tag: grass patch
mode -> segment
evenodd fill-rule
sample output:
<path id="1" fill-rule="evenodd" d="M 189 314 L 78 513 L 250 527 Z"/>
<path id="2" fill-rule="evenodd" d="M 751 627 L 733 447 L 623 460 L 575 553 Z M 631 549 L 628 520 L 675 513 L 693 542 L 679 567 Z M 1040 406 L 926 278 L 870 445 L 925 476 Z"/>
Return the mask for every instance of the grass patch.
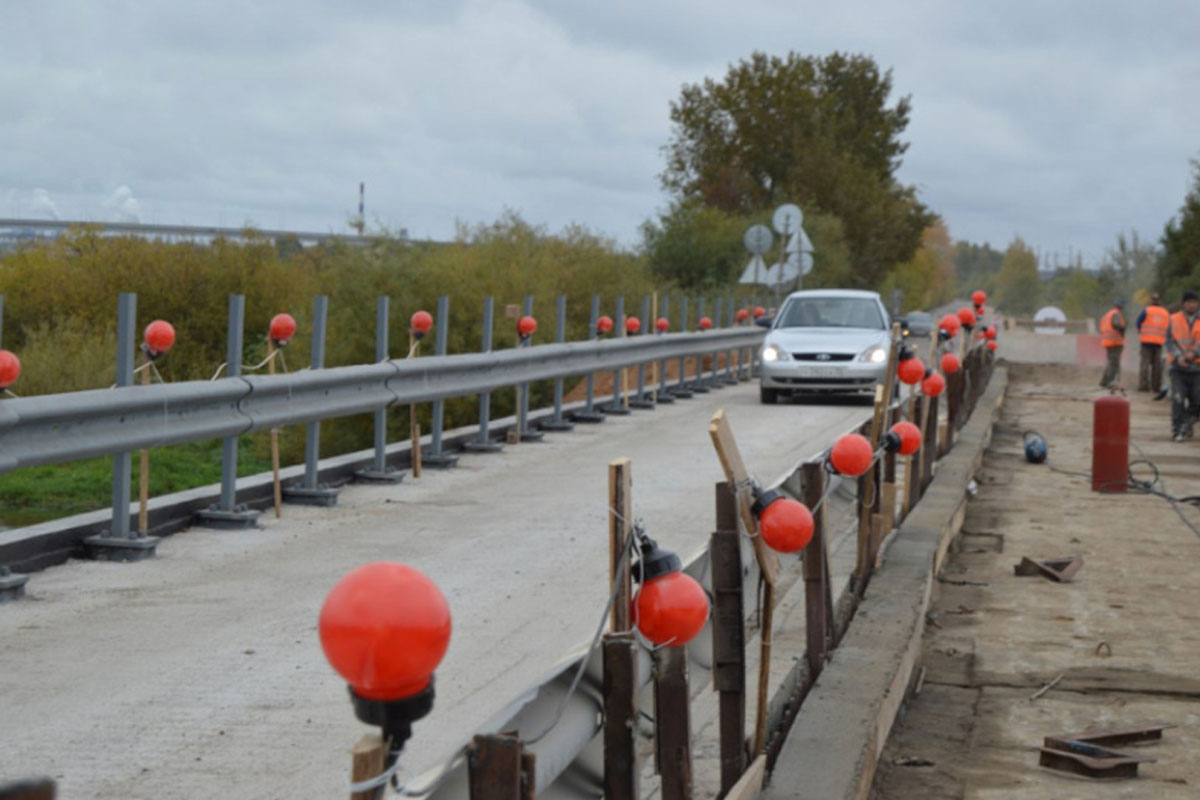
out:
<path id="1" fill-rule="evenodd" d="M 106 507 L 111 504 L 112 478 L 112 458 L 102 457 L 63 464 L 31 467 L 0 476 L 0 524 L 11 526 L 27 525 Z M 221 473 L 221 442 L 216 440 L 154 449 L 150 453 L 150 493 L 151 497 L 219 482 Z M 253 435 L 239 438 L 238 476 L 267 472 L 271 467 L 269 458 L 262 455 L 263 448 L 258 446 Z M 133 458 L 133 500 L 137 493 L 140 459 L 135 451 Z"/>

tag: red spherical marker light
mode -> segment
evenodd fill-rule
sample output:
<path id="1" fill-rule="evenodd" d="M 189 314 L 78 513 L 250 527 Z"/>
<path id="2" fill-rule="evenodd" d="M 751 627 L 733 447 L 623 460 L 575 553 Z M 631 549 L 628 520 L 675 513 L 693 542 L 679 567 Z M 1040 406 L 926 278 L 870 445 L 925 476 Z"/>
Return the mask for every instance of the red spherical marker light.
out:
<path id="1" fill-rule="evenodd" d="M 810 510 L 802 503 L 785 497 L 777 491 L 768 491 L 760 494 L 755 500 L 752 511 L 759 521 L 760 534 L 767 545 L 778 552 L 791 553 L 801 550 L 811 541 L 814 531 L 814 521 Z"/>
<path id="2" fill-rule="evenodd" d="M 5 389 L 12 385 L 19 379 L 21 371 L 21 364 L 19 358 L 11 351 L 0 349 L 0 389 Z"/>
<path id="3" fill-rule="evenodd" d="M 331 666 L 343 677 L 358 696 L 372 700 L 391 701 L 411 697 L 426 690 L 447 649 L 451 633 L 451 617 L 445 598 L 435 584 L 419 570 L 400 563 L 378 562 L 357 568 L 342 578 L 329 593 L 320 611 L 318 631 L 323 650 Z"/>
<path id="4" fill-rule="evenodd" d="M 287 344 L 295 334 L 297 329 L 296 320 L 289 314 L 285 313 L 281 313 L 274 316 L 271 320 L 269 326 L 269 338 L 278 346 L 282 346 Z"/>
<path id="5" fill-rule="evenodd" d="M 170 350 L 174 343 L 176 338 L 175 330 L 171 324 L 163 320 L 155 320 L 145 327 L 143 341 L 149 354 L 154 357 L 164 354 Z"/>
<path id="6" fill-rule="evenodd" d="M 963 327 L 969 329 L 973 327 L 976 321 L 976 315 L 970 308 L 962 307 L 957 313 L 958 319 Z"/>
<path id="7" fill-rule="evenodd" d="M 749 311 L 745 308 L 740 308 L 736 313 L 736 318 L 738 322 L 743 322 L 748 319 L 749 315 Z"/>
<path id="8" fill-rule="evenodd" d="M 985 292 L 981 290 L 977 290 L 973 292 L 971 299 L 974 305 L 977 306 L 982 306 L 986 303 L 987 296 Z"/>
<path id="9" fill-rule="evenodd" d="M 899 444 L 897 452 L 901 455 L 913 455 L 920 449 L 922 442 L 921 430 L 913 423 L 906 421 L 901 421 L 892 426 L 890 432 L 897 435 Z"/>
<path id="10" fill-rule="evenodd" d="M 518 320 L 517 327 L 518 334 L 522 339 L 526 339 L 532 336 L 536 331 L 538 326 L 536 319 L 532 316 L 525 315 Z"/>
<path id="11" fill-rule="evenodd" d="M 941 370 L 946 374 L 951 374 L 957 372 L 961 366 L 960 361 L 957 355 L 953 353 L 944 353 L 941 358 Z"/>
<path id="12" fill-rule="evenodd" d="M 918 358 L 912 357 L 899 362 L 898 369 L 898 375 L 901 381 L 909 385 L 913 385 L 919 382 L 924 378 L 926 369 L 924 363 Z"/>
<path id="13" fill-rule="evenodd" d="M 939 395 L 945 390 L 946 382 L 943 376 L 938 372 L 934 371 L 930 371 L 923 380 L 921 384 L 922 392 L 925 396 L 934 397 Z"/>
<path id="14" fill-rule="evenodd" d="M 625 329 L 627 334 L 632 335 L 638 333 L 641 327 L 640 320 L 636 317 L 628 317 L 625 322 Z"/>
<path id="15" fill-rule="evenodd" d="M 764 316 L 766 312 L 764 307 L 760 306 L 755 306 L 753 313 L 755 318 L 760 318 Z"/>
<path id="16" fill-rule="evenodd" d="M 840 437 L 835 443 L 830 454 L 830 463 L 839 474 L 855 477 L 862 475 L 869 469 L 874 459 L 874 453 L 868 439 L 858 434 L 847 434 Z"/>
<path id="17" fill-rule="evenodd" d="M 596 322 L 596 332 L 601 335 L 609 333 L 613 329 L 614 323 L 612 318 L 606 315 L 601 315 Z"/>
<path id="18" fill-rule="evenodd" d="M 956 314 L 945 314 L 939 322 L 939 329 L 946 332 L 949 337 L 956 336 L 961 327 L 961 322 Z"/>
<path id="19" fill-rule="evenodd" d="M 410 330 L 415 338 L 420 339 L 431 330 L 434 321 L 432 316 L 428 311 L 422 310 L 418 310 L 411 315 L 410 322 Z"/>
<path id="20" fill-rule="evenodd" d="M 704 331 L 712 328 L 713 324 L 712 319 L 706 316 L 702 316 L 698 322 L 698 326 L 701 331 Z"/>
<path id="21" fill-rule="evenodd" d="M 995 352 L 999 346 L 995 340 L 987 340 L 986 344 L 988 348 L 991 352 Z"/>
<path id="22" fill-rule="evenodd" d="M 994 340 L 997 336 L 997 332 L 995 326 L 988 326 L 984 332 L 986 339 L 990 340 Z"/>
<path id="23" fill-rule="evenodd" d="M 632 598 L 632 614 L 639 631 L 655 645 L 677 647 L 687 644 L 703 629 L 709 614 L 708 598 L 702 586 L 694 579 L 682 571 L 680 559 L 674 553 L 660 549 L 653 539 L 643 536 L 641 542 L 641 558 L 631 573 L 643 582 Z"/>
<path id="24" fill-rule="evenodd" d="M 656 320 L 655 325 L 656 330 L 660 333 L 665 333 L 669 329 L 670 325 L 669 321 L 666 317 L 661 317 Z"/>

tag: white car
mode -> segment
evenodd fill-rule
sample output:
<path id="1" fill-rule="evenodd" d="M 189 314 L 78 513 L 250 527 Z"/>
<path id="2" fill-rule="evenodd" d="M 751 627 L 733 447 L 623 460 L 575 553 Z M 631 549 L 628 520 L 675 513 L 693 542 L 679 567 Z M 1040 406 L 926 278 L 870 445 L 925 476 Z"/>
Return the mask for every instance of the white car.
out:
<path id="1" fill-rule="evenodd" d="M 873 394 L 877 383 L 883 381 L 889 349 L 890 318 L 877 292 L 857 290 L 805 290 L 790 294 L 773 320 L 761 351 L 760 393 L 762 403 L 774 404 L 780 394 Z"/>

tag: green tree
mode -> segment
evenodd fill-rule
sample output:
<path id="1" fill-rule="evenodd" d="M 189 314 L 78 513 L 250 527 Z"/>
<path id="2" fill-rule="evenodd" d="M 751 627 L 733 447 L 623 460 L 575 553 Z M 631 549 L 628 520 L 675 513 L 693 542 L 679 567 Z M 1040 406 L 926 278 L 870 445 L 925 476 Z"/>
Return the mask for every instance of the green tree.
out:
<path id="1" fill-rule="evenodd" d="M 954 286 L 953 254 L 947 228 L 940 220 L 923 233 L 921 246 L 910 260 L 898 266 L 881 286 L 881 295 L 890 302 L 893 289 L 900 289 L 904 311 L 932 308 L 949 300 Z"/>
<path id="2" fill-rule="evenodd" d="M 748 258 L 743 242 L 744 231 L 753 222 L 750 218 L 730 213 L 695 202 L 685 202 L 674 206 L 657 220 L 645 222 L 642 229 L 644 246 L 650 270 L 655 277 L 689 291 L 730 285 L 737 280 Z"/>
<path id="3" fill-rule="evenodd" d="M 982 290 L 990 294 L 995 292 L 997 279 L 1003 264 L 1004 254 L 986 243 L 979 245 L 964 241 L 957 241 L 952 255 L 958 294 L 965 297 L 976 290 Z"/>
<path id="4" fill-rule="evenodd" d="M 997 282 L 997 292 L 996 305 L 1007 314 L 1030 315 L 1039 307 L 1042 294 L 1042 287 L 1035 253 L 1020 237 L 1016 237 L 1006 250 Z"/>
<path id="5" fill-rule="evenodd" d="M 1200 285 L 1200 159 L 1190 161 L 1193 178 L 1193 183 L 1178 213 L 1166 225 L 1160 241 L 1162 248 L 1158 262 L 1157 287 L 1164 297 L 1178 297 L 1183 290 L 1197 290 Z"/>
<path id="6" fill-rule="evenodd" d="M 888 106 L 893 79 L 868 57 L 835 53 L 821 58 L 791 53 L 783 59 L 756 52 L 748 59 L 731 66 L 722 83 L 706 78 L 702 84 L 686 85 L 670 112 L 675 134 L 666 148 L 667 166 L 660 180 L 678 202 L 694 201 L 734 214 L 754 214 L 786 200 L 840 218 L 853 270 L 851 284 L 876 287 L 894 266 L 911 258 L 919 245 L 922 232 L 936 217 L 916 199 L 915 188 L 898 183 L 895 174 L 907 145 L 900 137 L 909 121 L 910 102 L 907 96 Z"/>

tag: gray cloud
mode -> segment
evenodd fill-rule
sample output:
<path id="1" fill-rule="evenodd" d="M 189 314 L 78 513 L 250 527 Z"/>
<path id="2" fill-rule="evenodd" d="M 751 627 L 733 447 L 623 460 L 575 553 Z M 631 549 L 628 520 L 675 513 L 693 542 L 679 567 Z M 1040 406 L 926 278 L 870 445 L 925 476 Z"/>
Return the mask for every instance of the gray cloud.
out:
<path id="1" fill-rule="evenodd" d="M 683 84 L 717 76 L 752 51 L 865 52 L 893 71 L 896 93 L 912 95 L 914 109 L 902 179 L 920 186 L 922 198 L 945 217 L 953 235 L 1003 245 L 1017 232 L 1045 251 L 1081 249 L 1095 258 L 1120 230 L 1135 229 L 1152 240 L 1182 200 L 1200 128 L 1200 64 L 1193 56 L 1200 11 L 1194 2 L 1045 2 L 971 3 L 931 0 L 825 3 L 772 0 L 745 3 L 528 0 L 336 4 L 331 2 L 178 4 L 55 0 L 10 8 L 0 32 L 0 147 L 0 192 L 12 206 L 46 189 L 63 216 L 105 217 L 105 204 L 122 186 L 134 189 L 143 221 L 263 225 L 342 230 L 355 204 L 358 180 L 367 181 L 368 217 L 419 235 L 450 237 L 456 220 L 487 222 L 509 207 L 554 229 L 578 221 L 633 245 L 640 222 L 667 204 L 656 181 L 669 132 L 668 107 Z"/>

